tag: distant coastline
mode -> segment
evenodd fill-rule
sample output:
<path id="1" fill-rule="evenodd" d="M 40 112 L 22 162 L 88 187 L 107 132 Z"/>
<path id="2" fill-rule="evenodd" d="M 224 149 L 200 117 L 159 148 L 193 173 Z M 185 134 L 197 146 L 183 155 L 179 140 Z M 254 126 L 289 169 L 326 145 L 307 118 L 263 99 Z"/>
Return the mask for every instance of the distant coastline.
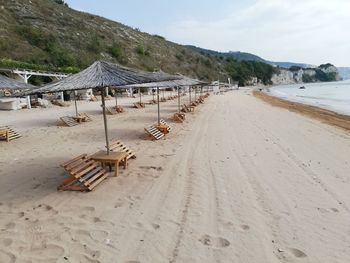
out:
<path id="1" fill-rule="evenodd" d="M 266 88 L 265 90 L 263 89 L 253 91 L 253 95 L 258 98 L 274 106 L 284 108 L 289 110 L 321 121 L 328 124 L 341 128 L 345 130 L 350 131 L 350 114 L 343 114 L 327 109 L 316 106 L 290 100 L 273 95 L 273 94 L 267 90 L 270 90 L 274 88 Z"/>
<path id="2" fill-rule="evenodd" d="M 278 85 L 270 87 L 267 90 L 270 95 L 278 97 L 289 101 L 301 103 L 325 109 L 339 113 L 339 114 L 350 115 L 350 82 L 348 79 L 347 81 L 327 82 L 293 84 L 289 85 Z"/>

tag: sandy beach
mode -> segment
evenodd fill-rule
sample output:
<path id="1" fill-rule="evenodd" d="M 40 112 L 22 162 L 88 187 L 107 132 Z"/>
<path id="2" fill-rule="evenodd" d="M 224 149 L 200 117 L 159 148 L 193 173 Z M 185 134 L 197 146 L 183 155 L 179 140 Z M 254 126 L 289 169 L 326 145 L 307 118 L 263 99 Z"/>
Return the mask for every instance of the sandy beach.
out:
<path id="1" fill-rule="evenodd" d="M 23 137 L 8 143 L 0 142 L 0 263 L 19 262 L 31 263 L 66 262 L 118 263 L 193 262 L 238 262 L 247 263 L 284 262 L 341 263 L 350 262 L 350 160 L 350 132 L 266 103 L 253 96 L 250 90 L 244 89 L 219 95 L 212 95 L 192 113 L 187 114 L 184 124 L 173 123 L 168 119 L 177 109 L 177 100 L 161 103 L 161 116 L 172 124 L 173 130 L 163 141 L 144 140 L 144 126 L 156 122 L 157 105 L 147 105 L 145 109 L 131 109 L 131 103 L 139 100 L 126 98 L 118 100 L 126 109 L 125 113 L 108 117 L 110 138 L 119 138 L 135 151 L 137 158 L 131 161 L 127 170 L 120 169 L 120 177 L 110 177 L 90 193 L 70 192 L 57 192 L 57 187 L 66 178 L 66 174 L 59 164 L 83 153 L 93 153 L 105 147 L 103 121 L 99 102 L 78 102 L 78 109 L 93 116 L 92 122 L 69 128 L 57 126 L 58 117 L 74 114 L 74 106 L 6 112 L 0 112 L 0 123 L 16 127 Z M 188 97 L 183 97 L 183 103 L 188 102 Z M 108 104 L 113 105 L 115 100 L 109 100 Z"/>

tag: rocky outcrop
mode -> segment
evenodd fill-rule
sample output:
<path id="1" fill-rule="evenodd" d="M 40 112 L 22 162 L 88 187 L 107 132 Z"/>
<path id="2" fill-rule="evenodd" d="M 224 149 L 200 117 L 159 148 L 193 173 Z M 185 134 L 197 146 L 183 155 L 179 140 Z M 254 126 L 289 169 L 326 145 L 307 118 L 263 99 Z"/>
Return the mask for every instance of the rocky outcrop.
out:
<path id="1" fill-rule="evenodd" d="M 334 65 L 330 64 L 323 64 L 316 68 L 306 68 L 306 69 L 298 67 L 292 67 L 289 69 L 278 69 L 280 71 L 272 76 L 271 80 L 274 85 L 285 84 L 305 83 L 316 82 L 337 81 L 341 80 L 338 70 Z"/>

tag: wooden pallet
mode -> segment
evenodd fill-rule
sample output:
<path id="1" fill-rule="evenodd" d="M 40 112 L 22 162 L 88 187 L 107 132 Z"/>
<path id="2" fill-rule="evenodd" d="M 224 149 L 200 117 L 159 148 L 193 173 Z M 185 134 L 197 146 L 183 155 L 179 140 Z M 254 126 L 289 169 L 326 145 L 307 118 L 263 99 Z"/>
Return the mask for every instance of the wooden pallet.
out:
<path id="1" fill-rule="evenodd" d="M 160 119 L 160 124 L 161 124 L 167 127 L 167 131 L 169 132 L 173 129 L 171 127 L 165 120 L 161 119 Z"/>
<path id="2" fill-rule="evenodd" d="M 195 108 L 194 106 L 184 104 L 181 111 L 187 113 L 192 111 L 193 112 Z"/>
<path id="3" fill-rule="evenodd" d="M 135 159 L 136 157 L 135 153 L 131 150 L 120 140 L 115 139 L 114 141 L 113 139 L 109 146 L 110 151 L 117 152 L 126 152 L 128 154 L 127 159 L 131 159 L 129 158 Z"/>
<path id="4" fill-rule="evenodd" d="M 8 126 L 2 126 L 4 127 L 0 127 L 0 140 L 4 140 L 8 142 L 10 142 L 12 140 L 17 139 L 23 136 L 21 136 L 21 135 L 10 127 Z"/>
<path id="5" fill-rule="evenodd" d="M 136 102 L 137 103 L 133 103 L 135 108 L 139 109 L 144 108 L 145 108 L 145 104 L 144 103 Z"/>
<path id="6" fill-rule="evenodd" d="M 119 113 L 118 112 L 115 108 L 116 107 L 105 107 L 107 113 L 111 115 L 115 115 Z"/>
<path id="7" fill-rule="evenodd" d="M 101 165 L 101 164 L 93 160 L 86 154 L 83 154 L 77 157 L 76 157 L 69 161 L 60 165 L 68 172 L 69 176 L 58 188 L 58 190 L 63 191 L 67 190 L 78 191 L 90 191 L 92 190 L 105 179 L 106 179 L 108 175 Z"/>
<path id="8" fill-rule="evenodd" d="M 121 106 L 115 106 L 116 111 L 119 113 L 123 113 L 124 112 L 124 108 Z"/>
<path id="9" fill-rule="evenodd" d="M 91 117 L 86 113 L 82 112 L 78 114 L 80 115 L 78 116 L 82 117 L 83 122 L 88 122 L 92 121 Z"/>
<path id="10" fill-rule="evenodd" d="M 190 111 L 186 105 L 184 104 L 181 109 L 181 112 L 187 113 L 190 112 Z"/>
<path id="11" fill-rule="evenodd" d="M 61 119 L 61 120 L 66 126 L 71 127 L 75 126 L 79 124 L 80 123 L 73 118 L 73 117 L 68 116 L 64 116 L 59 118 Z"/>
<path id="12" fill-rule="evenodd" d="M 161 132 L 153 125 L 150 126 L 143 129 L 153 138 L 153 139 L 158 140 L 164 137 L 165 136 L 164 133 Z"/>
<path id="13" fill-rule="evenodd" d="M 173 120 L 180 123 L 183 123 L 185 119 L 185 114 L 183 113 L 175 113 L 173 116 Z"/>

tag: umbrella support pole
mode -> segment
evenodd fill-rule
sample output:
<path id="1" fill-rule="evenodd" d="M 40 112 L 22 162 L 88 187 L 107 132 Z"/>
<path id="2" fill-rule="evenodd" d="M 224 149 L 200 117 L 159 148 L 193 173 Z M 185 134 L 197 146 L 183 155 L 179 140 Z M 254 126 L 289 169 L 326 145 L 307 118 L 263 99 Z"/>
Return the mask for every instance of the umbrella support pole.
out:
<path id="1" fill-rule="evenodd" d="M 75 108 L 76 116 L 78 116 L 77 100 L 77 93 L 75 90 L 74 94 Z"/>
<path id="2" fill-rule="evenodd" d="M 178 86 L 177 90 L 178 88 L 178 111 L 180 114 L 180 90 Z"/>
<path id="3" fill-rule="evenodd" d="M 141 93 L 141 89 L 139 89 L 139 95 L 140 101 L 140 105 L 142 105 Z"/>
<path id="4" fill-rule="evenodd" d="M 159 93 L 159 87 L 157 87 L 157 97 L 158 111 L 158 125 L 160 125 L 160 108 Z"/>
<path id="5" fill-rule="evenodd" d="M 109 155 L 110 148 L 109 146 L 108 129 L 107 124 L 107 120 L 105 106 L 105 98 L 104 91 L 105 90 L 101 89 L 101 93 L 102 107 L 104 123 L 105 134 L 106 144 L 107 151 L 107 155 Z"/>

